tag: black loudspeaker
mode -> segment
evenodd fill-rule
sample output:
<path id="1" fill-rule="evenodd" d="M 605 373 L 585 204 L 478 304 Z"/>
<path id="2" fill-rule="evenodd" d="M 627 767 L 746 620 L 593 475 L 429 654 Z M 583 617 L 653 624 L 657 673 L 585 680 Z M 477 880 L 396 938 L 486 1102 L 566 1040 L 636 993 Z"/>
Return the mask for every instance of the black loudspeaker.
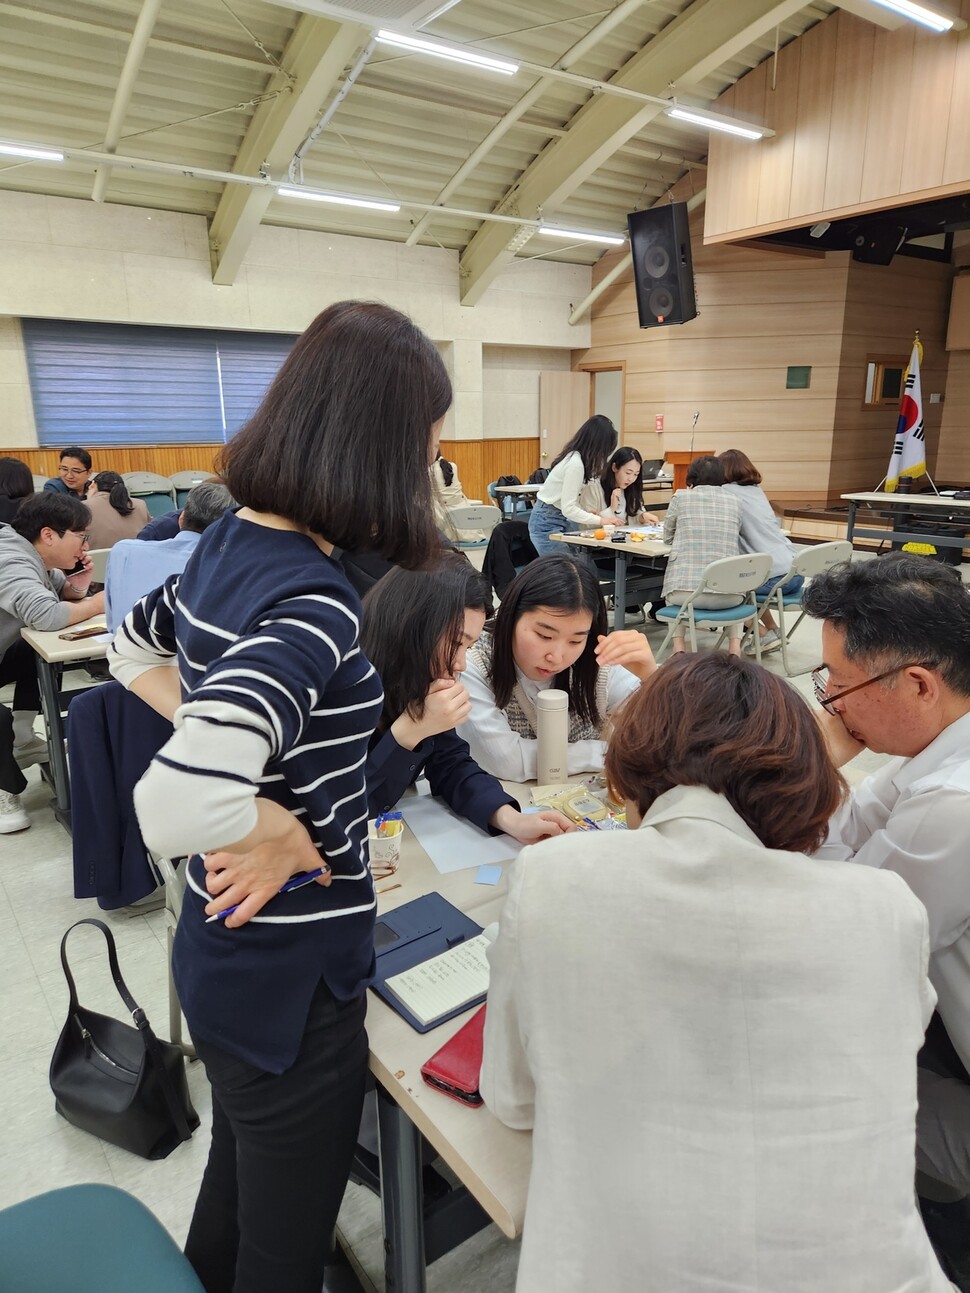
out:
<path id="1" fill-rule="evenodd" d="M 858 262 L 880 265 L 889 265 L 897 251 L 905 239 L 908 231 L 906 226 L 893 223 L 872 223 L 857 228 L 852 239 L 852 259 Z"/>
<path id="2" fill-rule="evenodd" d="M 697 317 L 687 207 L 685 202 L 677 202 L 628 214 L 628 221 L 639 321 L 641 328 L 683 323 Z"/>

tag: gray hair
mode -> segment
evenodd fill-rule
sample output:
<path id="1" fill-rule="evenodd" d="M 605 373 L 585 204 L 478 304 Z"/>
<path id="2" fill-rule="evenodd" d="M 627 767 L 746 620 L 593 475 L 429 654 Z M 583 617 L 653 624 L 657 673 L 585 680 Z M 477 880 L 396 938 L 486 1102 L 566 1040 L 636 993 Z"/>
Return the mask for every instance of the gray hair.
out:
<path id="1" fill-rule="evenodd" d="M 188 493 L 183 510 L 181 522 L 182 529 L 200 533 L 222 516 L 226 510 L 236 505 L 235 501 L 226 486 L 218 482 L 205 481 L 195 486 Z"/>

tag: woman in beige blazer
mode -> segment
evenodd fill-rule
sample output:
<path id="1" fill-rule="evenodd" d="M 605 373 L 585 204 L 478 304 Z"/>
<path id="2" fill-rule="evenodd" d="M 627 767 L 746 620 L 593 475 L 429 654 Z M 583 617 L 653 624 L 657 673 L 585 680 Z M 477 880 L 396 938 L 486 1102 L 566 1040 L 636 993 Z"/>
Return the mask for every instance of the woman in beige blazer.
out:
<path id="1" fill-rule="evenodd" d="M 141 498 L 131 498 L 123 479 L 117 472 L 105 471 L 93 476 L 86 501 L 91 513 L 89 546 L 93 549 L 109 548 L 122 539 L 134 539 L 151 519 L 146 503 Z"/>
<path id="2" fill-rule="evenodd" d="M 807 705 L 783 681 L 744 659 L 713 653 L 673 658 L 633 693 L 620 715 L 605 765 L 613 789 L 627 801 L 630 833 L 569 835 L 525 849 L 515 865 L 498 938 L 493 947 L 481 1088 L 488 1106 L 508 1126 L 533 1130 L 533 1155 L 517 1293 L 587 1293 L 591 1289 L 667 1293 L 935 1293 L 949 1289 L 921 1224 L 913 1193 L 917 1055 L 935 998 L 927 976 L 927 914 L 899 877 L 887 871 L 809 860 L 846 788 L 827 758 Z"/>

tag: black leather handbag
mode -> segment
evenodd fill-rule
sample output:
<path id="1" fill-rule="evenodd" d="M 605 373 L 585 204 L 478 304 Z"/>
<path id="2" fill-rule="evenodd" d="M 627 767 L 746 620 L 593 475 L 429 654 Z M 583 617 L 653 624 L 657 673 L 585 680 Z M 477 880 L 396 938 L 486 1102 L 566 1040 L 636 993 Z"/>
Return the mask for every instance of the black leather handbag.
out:
<path id="1" fill-rule="evenodd" d="M 179 1047 L 156 1037 L 144 1012 L 131 995 L 121 975 L 114 938 L 109 928 L 97 919 L 84 919 L 71 926 L 62 937 L 60 955 L 70 994 L 69 1013 L 54 1050 L 50 1068 L 50 1084 L 55 1097 L 55 1107 L 71 1124 L 146 1159 L 163 1159 L 183 1141 L 189 1139 L 200 1121 L 189 1096 L 183 1055 Z M 107 939 L 109 964 L 114 983 L 131 1015 L 134 1026 L 80 1006 L 66 953 L 67 939 L 73 929 L 86 924 L 99 928 Z"/>

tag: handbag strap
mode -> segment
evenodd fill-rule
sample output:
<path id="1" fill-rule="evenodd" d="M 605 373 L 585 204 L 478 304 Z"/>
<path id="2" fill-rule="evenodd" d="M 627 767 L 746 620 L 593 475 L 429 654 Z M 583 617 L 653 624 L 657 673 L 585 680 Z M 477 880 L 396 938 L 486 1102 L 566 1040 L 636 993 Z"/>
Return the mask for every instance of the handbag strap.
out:
<path id="1" fill-rule="evenodd" d="M 67 959 L 66 946 L 68 937 L 72 931 L 82 925 L 90 925 L 99 929 L 106 939 L 110 972 L 117 989 L 129 1012 L 155 1069 L 159 1085 L 181 1140 L 188 1140 L 192 1134 L 184 1111 L 173 1087 L 165 1065 L 161 1047 L 144 1011 L 138 1004 L 130 992 L 121 973 L 114 937 L 109 927 L 102 921 L 92 918 L 82 918 L 66 930 L 60 943 L 60 959 L 69 988 L 71 1014 L 75 1013 L 79 1005 L 75 982 Z"/>

